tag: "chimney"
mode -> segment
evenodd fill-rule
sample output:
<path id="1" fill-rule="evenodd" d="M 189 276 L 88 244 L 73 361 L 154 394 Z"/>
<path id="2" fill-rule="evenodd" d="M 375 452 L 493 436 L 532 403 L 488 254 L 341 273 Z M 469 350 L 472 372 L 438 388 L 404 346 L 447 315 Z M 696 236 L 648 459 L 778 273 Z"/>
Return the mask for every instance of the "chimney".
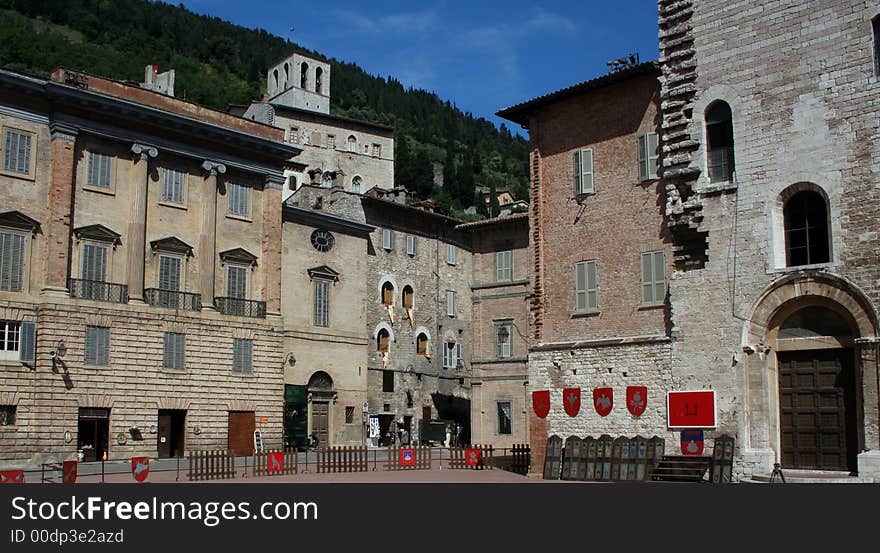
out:
<path id="1" fill-rule="evenodd" d="M 147 65 L 145 68 L 145 79 L 143 83 L 139 83 L 142 88 L 170 96 L 174 96 L 174 85 L 175 71 L 172 69 L 162 73 L 158 73 L 158 65 Z"/>

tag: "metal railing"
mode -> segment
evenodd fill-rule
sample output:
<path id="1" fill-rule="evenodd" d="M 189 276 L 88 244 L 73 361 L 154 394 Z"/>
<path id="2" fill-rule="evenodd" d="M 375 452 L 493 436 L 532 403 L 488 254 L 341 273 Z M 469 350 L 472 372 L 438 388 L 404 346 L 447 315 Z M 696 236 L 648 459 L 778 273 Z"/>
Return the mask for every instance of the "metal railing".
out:
<path id="1" fill-rule="evenodd" d="M 86 299 L 107 302 L 124 304 L 128 302 L 128 289 L 127 285 L 117 284 L 105 282 L 71 278 L 68 281 L 68 287 L 71 298 Z"/>
<path id="2" fill-rule="evenodd" d="M 214 297 L 216 310 L 221 314 L 257 318 L 266 318 L 266 303 L 261 301 L 245 300 L 247 299 L 224 297 Z"/>
<path id="3" fill-rule="evenodd" d="M 149 305 L 166 308 L 182 310 L 197 311 L 201 310 L 201 296 L 199 294 L 150 288 L 144 290 L 144 301 Z"/>

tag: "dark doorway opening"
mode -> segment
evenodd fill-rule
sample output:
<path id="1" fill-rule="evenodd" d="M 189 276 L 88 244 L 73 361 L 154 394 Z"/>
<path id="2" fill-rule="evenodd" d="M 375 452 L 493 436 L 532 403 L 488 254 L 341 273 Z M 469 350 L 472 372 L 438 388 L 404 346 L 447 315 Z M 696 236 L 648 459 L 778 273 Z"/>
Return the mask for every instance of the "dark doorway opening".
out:
<path id="1" fill-rule="evenodd" d="M 78 443 L 77 448 L 83 452 L 83 461 L 99 461 L 103 459 L 105 454 L 109 454 L 109 429 L 110 409 L 104 408 L 80 408 L 78 412 Z"/>
<path id="2" fill-rule="evenodd" d="M 185 445 L 185 428 L 186 410 L 159 410 L 158 415 L 157 449 L 159 458 L 164 458 L 183 457 Z"/>
<path id="3" fill-rule="evenodd" d="M 455 446 L 469 445 L 471 438 L 470 417 L 470 400 L 454 396 L 435 393 L 432 398 L 437 411 L 437 418 L 451 425 L 450 439 Z"/>
<path id="4" fill-rule="evenodd" d="M 308 443 L 308 387 L 304 385 L 285 385 L 284 424 L 284 441 L 286 449 L 306 450 Z"/>

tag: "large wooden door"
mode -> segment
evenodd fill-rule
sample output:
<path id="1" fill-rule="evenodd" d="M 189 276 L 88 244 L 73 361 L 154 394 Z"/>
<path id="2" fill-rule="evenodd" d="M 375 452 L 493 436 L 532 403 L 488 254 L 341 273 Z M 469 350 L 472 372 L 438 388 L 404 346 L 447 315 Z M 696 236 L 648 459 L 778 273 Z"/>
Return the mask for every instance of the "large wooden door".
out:
<path id="1" fill-rule="evenodd" d="M 319 447 L 328 447 L 331 445 L 329 439 L 329 403 L 325 402 L 312 402 L 312 432 L 317 435 Z"/>
<path id="2" fill-rule="evenodd" d="M 256 427 L 254 411 L 247 411 L 235 412 L 229 411 L 228 434 L 229 449 L 236 455 L 253 455 L 254 451 L 253 434 Z"/>
<path id="3" fill-rule="evenodd" d="M 160 410 L 158 417 L 157 445 L 158 457 L 161 458 L 167 458 L 171 457 L 171 432 L 172 416 L 170 412 Z"/>
<path id="4" fill-rule="evenodd" d="M 853 351 L 844 349 L 790 352 L 778 353 L 781 421 L 782 463 L 785 468 L 835 470 L 855 470 L 857 447 L 855 408 L 855 383 Z"/>

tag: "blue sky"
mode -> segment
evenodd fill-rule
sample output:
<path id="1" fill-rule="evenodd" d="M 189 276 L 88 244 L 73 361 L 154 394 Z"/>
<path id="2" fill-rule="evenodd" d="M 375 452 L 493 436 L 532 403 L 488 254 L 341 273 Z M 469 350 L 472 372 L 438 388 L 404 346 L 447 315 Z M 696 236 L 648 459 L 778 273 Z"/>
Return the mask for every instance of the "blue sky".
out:
<path id="1" fill-rule="evenodd" d="M 500 123 L 495 111 L 606 73 L 606 61 L 637 51 L 643 61 L 657 59 L 657 0 L 594 0 L 537 2 L 519 0 L 487 1 L 440 0 L 428 3 L 392 0 L 304 2 L 285 0 L 183 0 L 188 9 L 254 28 L 261 28 L 331 57 L 357 64 L 371 74 L 392 75 L 406 85 L 433 91 L 473 114 Z"/>

